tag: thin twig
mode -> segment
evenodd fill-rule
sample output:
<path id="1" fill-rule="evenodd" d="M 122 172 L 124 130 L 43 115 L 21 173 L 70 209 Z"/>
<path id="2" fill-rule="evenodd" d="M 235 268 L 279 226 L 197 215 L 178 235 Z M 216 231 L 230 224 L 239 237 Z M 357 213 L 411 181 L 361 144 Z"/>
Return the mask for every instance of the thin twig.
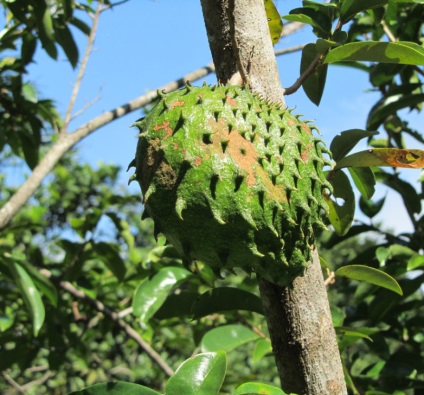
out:
<path id="1" fill-rule="evenodd" d="M 388 26 L 384 20 L 383 21 L 382 19 L 381 24 L 385 33 L 391 42 L 394 42 L 398 41 L 391 31 Z"/>
<path id="2" fill-rule="evenodd" d="M 66 281 L 57 280 L 57 284 L 65 291 L 73 296 L 86 302 L 96 310 L 102 313 L 118 326 L 145 351 L 152 360 L 154 362 L 170 377 L 174 372 L 172 369 L 150 345 L 145 341 L 142 338 L 133 328 L 121 319 L 119 318 L 118 314 L 98 300 L 92 298 L 82 291 L 77 289 L 70 283 Z M 43 269 L 39 272 L 47 278 L 52 278 L 52 274 L 47 270 Z"/>
<path id="3" fill-rule="evenodd" d="M 328 276 L 324 281 L 324 285 L 327 286 L 331 285 L 335 283 L 335 277 L 336 279 L 335 272 L 330 272 L 329 271 Z"/>
<path id="4" fill-rule="evenodd" d="M 316 68 L 319 64 L 320 63 L 323 56 L 322 54 L 319 54 L 311 63 L 307 69 L 300 76 L 292 86 L 284 89 L 284 93 L 285 95 L 289 95 L 295 93 L 302 85 L 305 80 L 312 74 L 313 74 Z"/>
<path id="5" fill-rule="evenodd" d="M 27 383 L 21 387 L 24 391 L 34 386 L 39 386 L 46 382 L 53 374 L 51 371 L 47 371 L 41 378 Z"/>
<path id="6" fill-rule="evenodd" d="M 25 392 L 23 388 L 14 380 L 4 371 L 1 371 L 2 375 L 7 382 L 20 394 L 24 394 L 25 395 Z"/>
<path id="7" fill-rule="evenodd" d="M 66 134 L 70 122 L 72 118 L 72 113 L 75 103 L 78 94 L 81 86 L 82 79 L 85 73 L 87 64 L 91 53 L 95 38 L 96 34 L 101 10 L 102 2 L 98 1 L 96 12 L 93 18 L 93 22 L 88 41 L 85 53 L 80 66 L 78 73 L 77 78 L 72 91 L 71 96 L 66 113 L 63 126 L 60 132 L 61 136 L 62 135 Z"/>
<path id="8" fill-rule="evenodd" d="M 278 56 L 287 54 L 295 52 L 302 50 L 305 46 L 307 44 L 302 44 L 296 46 L 285 48 L 279 50 L 275 50 L 275 55 Z"/>

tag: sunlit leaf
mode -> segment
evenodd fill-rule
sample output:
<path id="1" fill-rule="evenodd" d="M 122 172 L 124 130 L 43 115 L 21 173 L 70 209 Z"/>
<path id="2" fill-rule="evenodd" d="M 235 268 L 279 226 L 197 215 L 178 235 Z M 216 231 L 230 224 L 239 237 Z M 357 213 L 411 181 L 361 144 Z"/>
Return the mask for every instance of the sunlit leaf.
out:
<path id="1" fill-rule="evenodd" d="M 375 178 L 371 169 L 367 167 L 350 167 L 348 169 L 353 181 L 361 194 L 364 198 L 369 200 L 373 195 L 375 191 Z"/>
<path id="2" fill-rule="evenodd" d="M 288 395 L 284 391 L 277 387 L 262 383 L 254 382 L 248 382 L 239 386 L 234 393 L 234 395 Z"/>
<path id="3" fill-rule="evenodd" d="M 424 268 L 424 255 L 418 255 L 418 254 L 410 258 L 407 264 L 407 271 L 414 270 L 421 268 Z"/>
<path id="4" fill-rule="evenodd" d="M 79 391 L 75 391 L 70 393 L 69 395 L 159 395 L 161 394 L 147 387 L 141 385 L 128 382 L 118 382 L 107 382 L 95 384 Z"/>
<path id="5" fill-rule="evenodd" d="M 374 148 L 365 151 L 361 151 L 345 157 L 336 164 L 335 169 L 340 169 L 346 167 L 376 167 L 385 166 L 407 168 L 415 169 L 424 167 L 424 151 L 416 149 L 383 148 Z"/>
<path id="6" fill-rule="evenodd" d="M 318 106 L 321 100 L 325 86 L 326 79 L 327 73 L 327 65 L 319 65 L 311 75 L 303 82 L 302 86 L 306 94 L 311 101 Z M 319 54 L 317 49 L 316 44 L 308 44 L 302 49 L 302 54 L 300 70 L 300 74 L 303 74 L 309 67 L 314 60 Z"/>
<path id="7" fill-rule="evenodd" d="M 279 13 L 275 5 L 273 0 L 264 0 L 266 15 L 268 20 L 268 24 L 273 45 L 275 45 L 280 39 L 283 28 L 283 24 Z"/>
<path id="8" fill-rule="evenodd" d="M 400 295 L 404 294 L 403 293 L 401 288 L 395 279 L 386 273 L 380 270 L 370 267 L 362 265 L 350 265 L 348 266 L 344 266 L 340 268 L 336 271 L 336 276 L 345 277 L 349 278 L 354 280 L 363 281 L 388 289 Z"/>
<path id="9" fill-rule="evenodd" d="M 335 330 L 337 334 L 346 336 L 357 337 L 362 339 L 366 339 L 372 342 L 373 340 L 367 335 L 361 332 L 355 328 L 345 327 L 335 327 Z"/>
<path id="10" fill-rule="evenodd" d="M 262 300 L 256 295 L 238 288 L 228 287 L 219 287 L 206 292 L 200 296 L 193 306 L 193 318 L 197 319 L 210 314 L 220 312 L 234 310 L 243 310 L 252 311 L 263 315 Z"/>
<path id="11" fill-rule="evenodd" d="M 270 341 L 271 340 L 263 339 L 259 339 L 255 344 L 255 346 L 252 357 L 253 362 L 257 362 L 263 358 L 266 355 L 272 352 L 272 345 Z"/>
<path id="12" fill-rule="evenodd" d="M 331 63 L 343 61 L 365 61 L 383 63 L 390 63 L 416 65 L 424 65 L 424 48 L 417 44 L 410 42 L 388 42 L 366 41 L 357 42 L 349 43 L 336 47 L 329 52 L 324 61 L 324 63 Z"/>
<path id="13" fill-rule="evenodd" d="M 7 261 L 8 267 L 14 278 L 15 282 L 21 293 L 24 301 L 31 316 L 32 320 L 34 336 L 38 336 L 40 330 L 44 322 L 45 316 L 45 308 L 39 292 L 31 278 L 22 265 L 11 259 Z"/>
<path id="14" fill-rule="evenodd" d="M 203 336 L 201 343 L 202 351 L 216 351 L 221 350 L 228 351 L 238 347 L 244 344 L 258 339 L 260 336 L 245 326 L 235 324 L 233 325 L 226 325 L 212 329 Z"/>
<path id="15" fill-rule="evenodd" d="M 187 360 L 180 365 L 176 372 L 168 381 L 165 388 L 165 395 L 218 395 L 224 379 L 226 371 L 226 355 L 224 351 L 199 354 L 194 357 Z"/>
<path id="16" fill-rule="evenodd" d="M 141 323 L 146 323 L 164 303 L 170 291 L 181 281 L 191 275 L 189 271 L 180 267 L 164 267 L 157 272 L 154 276 L 140 284 L 135 291 L 133 299 L 133 314 L 139 318 Z"/>
<path id="17" fill-rule="evenodd" d="M 343 24 L 352 19 L 357 14 L 366 10 L 378 7 L 382 7 L 388 3 L 388 0 L 346 0 L 342 2 L 340 13 L 340 18 Z"/>
<path id="18" fill-rule="evenodd" d="M 355 197 L 349 180 L 345 173 L 338 171 L 333 176 L 330 181 L 333 186 L 333 195 L 336 200 L 333 200 L 330 196 L 324 195 L 324 197 L 329 207 L 329 219 L 337 234 L 341 236 L 345 235 L 348 231 L 352 223 L 355 209 Z M 344 201 L 340 203 L 336 199 L 341 199 Z"/>

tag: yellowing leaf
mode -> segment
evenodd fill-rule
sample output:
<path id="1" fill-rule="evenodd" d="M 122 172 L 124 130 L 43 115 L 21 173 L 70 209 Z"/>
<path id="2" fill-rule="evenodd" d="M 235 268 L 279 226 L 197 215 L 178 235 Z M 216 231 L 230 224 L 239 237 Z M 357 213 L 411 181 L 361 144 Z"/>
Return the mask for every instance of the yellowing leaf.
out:
<path id="1" fill-rule="evenodd" d="M 283 28 L 283 26 L 280 15 L 273 1 L 271 0 L 264 0 L 264 2 L 268 24 L 273 45 L 275 45 L 280 39 Z"/>
<path id="2" fill-rule="evenodd" d="M 416 149 L 379 148 L 375 148 L 353 154 L 345 157 L 340 160 L 334 168 L 338 169 L 346 167 L 364 167 L 385 166 L 407 168 L 414 168 L 416 169 L 424 167 L 424 151 Z"/>

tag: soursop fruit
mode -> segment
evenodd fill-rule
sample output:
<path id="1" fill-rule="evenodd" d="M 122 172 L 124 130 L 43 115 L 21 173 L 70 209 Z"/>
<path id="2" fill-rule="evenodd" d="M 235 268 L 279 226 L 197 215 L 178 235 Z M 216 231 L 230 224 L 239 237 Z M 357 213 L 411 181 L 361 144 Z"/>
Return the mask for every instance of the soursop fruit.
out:
<path id="1" fill-rule="evenodd" d="M 330 186 L 322 169 L 330 160 L 322 156 L 329 153 L 322 141 L 311 134 L 314 126 L 302 121 L 288 110 L 262 100 L 247 88 L 238 86 L 198 87 L 187 86 L 183 89 L 164 95 L 145 118 L 135 123 L 140 132 L 135 161 L 131 163 L 136 169 L 131 179 L 139 182 L 143 193 L 144 217 L 152 217 L 156 234 L 161 231 L 186 261 L 199 260 L 207 264 L 218 274 L 223 269 L 232 270 L 235 266 L 254 273 L 274 283 L 285 286 L 305 271 L 314 243 L 314 235 L 318 228 L 326 228 L 320 217 L 328 209 L 322 195 Z"/>

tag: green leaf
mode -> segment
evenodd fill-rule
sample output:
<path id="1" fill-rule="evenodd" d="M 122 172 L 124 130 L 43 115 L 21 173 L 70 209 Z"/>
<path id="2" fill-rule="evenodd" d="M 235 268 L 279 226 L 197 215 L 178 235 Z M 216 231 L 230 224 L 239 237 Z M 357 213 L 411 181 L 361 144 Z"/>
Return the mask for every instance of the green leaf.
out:
<path id="1" fill-rule="evenodd" d="M 73 17 L 70 21 L 70 23 L 76 27 L 87 36 L 90 34 L 91 30 L 90 26 L 88 25 L 83 21 L 82 20 L 75 17 Z"/>
<path id="2" fill-rule="evenodd" d="M 383 63 L 390 63 L 416 65 L 424 65 L 424 48 L 417 44 L 410 42 L 388 42 L 364 41 L 362 42 L 358 42 L 348 43 L 335 48 L 330 51 L 324 60 L 324 63 L 331 63 L 343 61 L 365 61 Z"/>
<path id="3" fill-rule="evenodd" d="M 206 353 L 197 355 L 187 360 L 180 365 L 175 373 L 168 381 L 165 388 L 165 395 L 218 395 L 224 379 L 226 371 L 226 353 L 222 351 L 215 353 Z"/>
<path id="4" fill-rule="evenodd" d="M 345 157 L 338 162 L 335 167 L 335 170 L 347 167 L 379 167 L 384 166 L 406 168 L 424 168 L 424 151 L 415 149 L 383 148 L 373 148 L 365 151 L 361 151 Z"/>
<path id="5" fill-rule="evenodd" d="M 368 200 L 372 197 L 375 191 L 375 184 L 376 184 L 374 175 L 371 169 L 367 167 L 352 167 L 348 169 L 350 174 L 356 186 L 363 197 Z"/>
<path id="6" fill-rule="evenodd" d="M 367 137 L 371 137 L 379 133 L 376 132 L 372 132 L 359 129 L 351 129 L 342 132 L 333 139 L 330 145 L 330 151 L 332 152 L 332 156 L 333 160 L 337 162 L 347 155 L 356 145 L 359 141 Z"/>
<path id="7" fill-rule="evenodd" d="M 266 339 L 260 339 L 255 343 L 255 347 L 253 352 L 252 359 L 253 362 L 257 362 L 263 358 L 266 355 L 272 352 L 272 345 L 270 341 Z"/>
<path id="8" fill-rule="evenodd" d="M 359 200 L 359 206 L 361 210 L 364 214 L 370 218 L 372 218 L 380 212 L 385 202 L 385 197 L 382 198 L 375 202 L 371 200 L 364 199 L 362 195 Z"/>
<path id="9" fill-rule="evenodd" d="M 134 294 L 133 301 L 133 314 L 139 318 L 141 323 L 147 323 L 148 321 L 158 310 L 162 306 L 171 290 L 180 282 L 190 276 L 191 274 L 188 270 L 178 267 L 166 267 L 161 269 L 151 278 L 145 281 L 138 286 Z"/>
<path id="10" fill-rule="evenodd" d="M 192 316 L 192 307 L 200 295 L 196 292 L 181 291 L 180 293 L 174 294 L 169 295 L 161 306 L 154 315 L 155 318 L 161 320 L 175 317 Z"/>
<path id="11" fill-rule="evenodd" d="M 409 271 L 418 269 L 424 267 L 424 255 L 419 255 L 417 254 L 409 259 L 407 265 L 407 270 Z"/>
<path id="12" fill-rule="evenodd" d="M 335 327 L 336 334 L 342 335 L 345 336 L 357 337 L 362 339 L 366 339 L 372 342 L 374 341 L 366 334 L 361 332 L 356 328 L 344 327 Z"/>
<path id="13" fill-rule="evenodd" d="M 364 281 L 368 283 L 376 285 L 390 290 L 400 295 L 403 294 L 402 290 L 396 280 L 392 277 L 386 273 L 380 270 L 370 267 L 362 265 L 351 265 L 347 266 L 344 266 L 338 269 L 335 274 L 338 276 L 345 277 L 360 281 Z"/>
<path id="14" fill-rule="evenodd" d="M 98 255 L 98 257 L 111 271 L 114 275 L 120 282 L 124 280 L 126 272 L 126 268 L 125 263 L 121 257 L 117 246 L 109 243 L 103 242 L 99 242 L 97 243 L 93 243 L 93 248 Z"/>
<path id="15" fill-rule="evenodd" d="M 24 66 L 31 62 L 33 59 L 37 44 L 37 40 L 36 39 L 33 35 L 28 32 L 24 32 L 22 37 L 21 56 L 22 65 Z"/>
<path id="16" fill-rule="evenodd" d="M 40 330 L 43 324 L 45 317 L 45 308 L 39 292 L 31 278 L 22 265 L 11 259 L 7 260 L 9 270 L 14 278 L 15 282 L 21 293 L 24 301 L 31 316 L 33 325 L 33 332 L 34 336 L 38 336 Z"/>
<path id="17" fill-rule="evenodd" d="M 384 6 L 388 4 L 388 0 L 346 0 L 342 2 L 340 13 L 340 19 L 343 24 L 355 17 L 355 15 L 366 10 Z"/>
<path id="18" fill-rule="evenodd" d="M 241 310 L 252 311 L 263 315 L 262 300 L 256 295 L 238 288 L 228 287 L 219 287 L 206 292 L 200 296 L 193 306 L 192 310 L 193 314 L 193 318 L 197 319 L 214 313 L 233 310 Z"/>
<path id="19" fill-rule="evenodd" d="M 299 22 L 311 25 L 315 28 L 319 36 L 326 38 L 330 37 L 331 29 L 331 20 L 329 16 L 325 13 L 321 11 L 315 9 L 311 7 L 304 7 L 291 10 L 289 15 L 286 15 L 281 18 L 294 22 Z"/>
<path id="20" fill-rule="evenodd" d="M 95 384 L 84 389 L 79 391 L 74 391 L 68 395 L 159 395 L 161 394 L 147 387 L 137 384 L 126 382 L 121 382 L 107 382 Z"/>
<path id="21" fill-rule="evenodd" d="M 28 83 L 24 83 L 22 87 L 22 93 L 25 99 L 30 102 L 33 103 L 37 103 L 38 101 L 38 97 L 37 92 L 35 88 L 32 84 Z"/>
<path id="22" fill-rule="evenodd" d="M 4 314 L 2 311 L 0 314 L 0 332 L 4 332 L 12 326 L 14 322 L 15 315 L 11 307 L 10 306 L 6 306 L 4 310 Z"/>
<path id="23" fill-rule="evenodd" d="M 242 325 L 235 324 L 233 325 L 226 325 L 215 328 L 207 332 L 203 337 L 201 343 L 202 351 L 216 351 L 221 350 L 228 351 L 238 347 L 244 344 L 258 339 L 259 335 L 254 332 L 250 329 Z"/>
<path id="24" fill-rule="evenodd" d="M 274 3 L 274 1 L 270 0 L 264 0 L 266 15 L 268 20 L 268 24 L 273 45 L 275 45 L 280 39 L 283 28 L 283 23 L 282 25 L 281 17 Z"/>
<path id="25" fill-rule="evenodd" d="M 355 208 L 355 197 L 349 180 L 345 173 L 341 171 L 337 171 L 332 177 L 330 181 L 333 186 L 333 194 L 336 199 L 343 199 L 344 203 L 340 204 L 329 196 L 323 195 L 329 207 L 329 219 L 336 232 L 339 236 L 343 236 L 348 232 L 353 220 Z"/>
<path id="26" fill-rule="evenodd" d="M 308 97 L 314 104 L 318 106 L 321 100 L 325 86 L 328 66 L 326 65 L 318 65 L 314 72 L 303 82 L 302 86 L 305 92 Z M 316 44 L 307 44 L 302 51 L 302 55 L 300 69 L 300 73 L 302 74 L 308 69 L 311 64 L 319 54 Z"/>
<path id="27" fill-rule="evenodd" d="M 288 395 L 283 391 L 277 387 L 262 383 L 252 382 L 248 382 L 239 386 L 234 393 L 234 395 Z"/>
<path id="28" fill-rule="evenodd" d="M 77 67 L 79 56 L 79 51 L 71 32 L 68 27 L 65 25 L 56 28 L 55 30 L 56 40 L 64 51 L 67 57 L 73 68 Z"/>

